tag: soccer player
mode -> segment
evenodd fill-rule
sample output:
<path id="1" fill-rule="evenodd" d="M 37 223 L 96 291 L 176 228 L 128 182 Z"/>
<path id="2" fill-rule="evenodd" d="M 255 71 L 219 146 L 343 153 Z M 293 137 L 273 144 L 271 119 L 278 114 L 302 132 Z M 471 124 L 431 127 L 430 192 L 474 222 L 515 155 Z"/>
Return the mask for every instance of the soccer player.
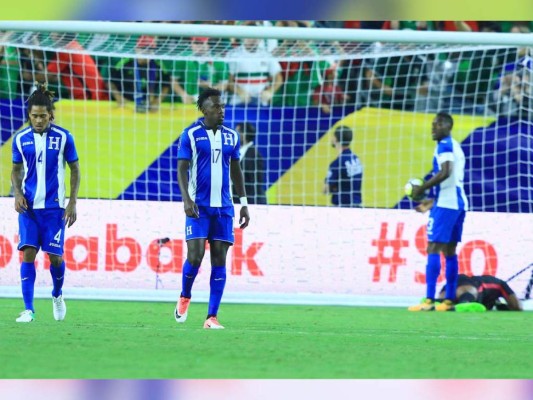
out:
<path id="1" fill-rule="evenodd" d="M 250 218 L 248 209 L 243 176 L 239 163 L 240 145 L 238 133 L 224 125 L 224 105 L 221 100 L 221 91 L 209 87 L 198 96 L 197 106 L 204 116 L 187 128 L 180 137 L 178 155 L 178 181 L 183 200 L 186 217 L 186 227 L 187 257 L 182 269 L 182 291 L 174 312 L 175 320 L 180 323 L 186 322 L 191 296 L 191 290 L 205 252 L 206 239 L 209 241 L 211 258 L 210 294 L 207 319 L 204 324 L 205 329 L 224 329 L 216 318 L 226 282 L 226 270 L 225 266 L 227 251 L 234 241 L 234 233 L 233 229 L 234 211 L 230 186 L 232 181 L 239 197 L 241 206 L 239 223 L 242 230 L 248 226 Z"/>
<path id="2" fill-rule="evenodd" d="M 472 276 L 471 277 L 459 273 L 457 282 L 456 297 L 455 301 L 456 303 L 455 309 L 461 312 L 461 307 L 478 303 L 484 306 L 485 310 L 491 310 L 496 306 L 497 310 L 514 311 L 523 311 L 522 305 L 515 293 L 505 281 L 490 275 Z M 446 284 L 441 290 L 438 297 L 442 299 L 446 296 Z M 506 305 L 500 302 L 499 298 L 505 298 Z M 466 307 L 465 311 L 470 310 Z"/>
<path id="3" fill-rule="evenodd" d="M 437 114 L 432 123 L 432 137 L 437 143 L 433 160 L 433 176 L 421 185 L 413 187 L 413 198 L 422 196 L 426 190 L 436 186 L 436 199 L 425 199 L 415 208 L 419 212 L 425 212 L 431 210 L 427 227 L 428 243 L 427 252 L 428 256 L 426 270 L 426 298 L 423 303 L 409 307 L 409 311 L 452 311 L 456 291 L 458 271 L 458 262 L 456 252 L 457 243 L 461 241 L 465 213 L 468 209 L 468 202 L 463 186 L 465 163 L 465 157 L 459 143 L 451 137 L 451 131 L 453 127 L 453 119 L 449 114 L 441 112 Z M 436 283 L 440 272 L 440 253 L 444 254 L 446 261 L 446 296 L 443 302 L 435 306 Z"/>
<path id="4" fill-rule="evenodd" d="M 65 264 L 62 257 L 64 240 L 65 226 L 70 227 L 76 220 L 76 204 L 80 179 L 80 173 L 77 153 L 72 135 L 65 129 L 52 123 L 54 119 L 53 106 L 53 93 L 47 90 L 46 85 L 40 83 L 28 99 L 29 126 L 15 134 L 12 147 L 13 165 L 11 176 L 15 199 L 15 208 L 19 215 L 19 228 L 20 242 L 17 248 L 24 253 L 21 268 L 21 283 L 25 309 L 15 321 L 20 322 L 32 322 L 35 317 L 33 302 L 36 273 L 34 262 L 39 248 L 47 253 L 51 264 L 50 271 L 53 283 L 52 297 L 54 318 L 59 321 L 65 319 L 66 307 L 62 294 L 65 271 Z M 69 202 L 65 209 L 65 161 L 69 166 L 71 173 Z"/>
<path id="5" fill-rule="evenodd" d="M 350 144 L 353 139 L 353 133 L 351 129 L 345 126 L 338 126 L 334 132 L 332 140 L 332 145 L 337 151 L 340 156 L 330 164 L 323 191 L 324 194 L 331 194 L 331 198 L 332 204 L 342 207 L 360 207 L 362 203 L 362 199 L 361 188 L 363 176 L 363 167 L 358 157 L 350 149 Z"/>

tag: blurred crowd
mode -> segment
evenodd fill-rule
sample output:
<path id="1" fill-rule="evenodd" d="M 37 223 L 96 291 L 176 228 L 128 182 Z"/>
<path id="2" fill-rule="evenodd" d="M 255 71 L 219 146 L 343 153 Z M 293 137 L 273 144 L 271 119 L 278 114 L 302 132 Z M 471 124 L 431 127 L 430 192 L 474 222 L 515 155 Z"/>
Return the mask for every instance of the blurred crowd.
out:
<path id="1" fill-rule="evenodd" d="M 313 42 L 301 40 L 243 39 L 197 37 L 185 38 L 139 35 L 122 37 L 105 34 L 23 33 L 16 38 L 16 46 L 0 46 L 0 99 L 26 98 L 31 92 L 35 81 L 47 81 L 55 88 L 58 98 L 64 98 L 114 101 L 119 107 L 132 102 L 138 112 L 156 111 L 163 102 L 191 104 L 205 87 L 215 87 L 223 92 L 228 104 L 237 105 L 288 107 L 316 106 L 326 115 L 335 107 L 347 106 L 355 109 L 366 106 L 424 112 L 446 111 L 451 113 L 492 114 L 514 116 L 529 114 L 529 100 L 533 92 L 531 84 L 532 61 L 530 48 L 471 48 L 467 50 L 444 46 L 425 52 L 424 47 L 401 44 L 392 49 L 388 43 Z M 531 33 L 532 22 L 509 21 L 191 21 L 180 23 L 262 26 L 397 30 Z M 0 33 L 0 42 L 14 43 L 11 32 Z"/>

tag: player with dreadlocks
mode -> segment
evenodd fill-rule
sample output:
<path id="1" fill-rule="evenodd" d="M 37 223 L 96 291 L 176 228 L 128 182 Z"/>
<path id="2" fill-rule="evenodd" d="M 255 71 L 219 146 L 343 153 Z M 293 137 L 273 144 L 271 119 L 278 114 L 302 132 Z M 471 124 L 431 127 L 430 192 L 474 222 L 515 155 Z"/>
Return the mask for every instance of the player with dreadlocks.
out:
<path id="1" fill-rule="evenodd" d="M 52 298 L 54 319 L 59 321 L 65 319 L 66 307 L 62 294 L 65 271 L 65 264 L 63 260 L 63 249 L 65 228 L 71 226 L 76 220 L 76 204 L 80 180 L 78 157 L 73 137 L 68 130 L 52 123 L 54 119 L 53 93 L 47 89 L 46 84 L 39 84 L 28 100 L 28 116 L 29 126 L 16 133 L 13 140 L 12 149 L 13 168 L 11 176 L 15 199 L 15 208 L 19 215 L 19 231 L 20 241 L 17 249 L 23 252 L 23 261 L 21 265 L 21 284 L 25 309 L 15 321 L 20 322 L 31 322 L 36 318 L 33 302 L 36 273 L 34 261 L 40 248 L 47 253 L 51 264 L 50 268 L 53 284 Z M 65 163 L 68 163 L 71 172 L 69 201 L 65 208 Z"/>

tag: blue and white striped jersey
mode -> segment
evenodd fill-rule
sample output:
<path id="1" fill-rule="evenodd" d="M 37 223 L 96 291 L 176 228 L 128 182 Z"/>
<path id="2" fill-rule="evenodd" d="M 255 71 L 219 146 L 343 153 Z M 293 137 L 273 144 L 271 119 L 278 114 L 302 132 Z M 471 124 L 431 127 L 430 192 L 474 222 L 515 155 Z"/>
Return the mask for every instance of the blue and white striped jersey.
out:
<path id="1" fill-rule="evenodd" d="M 436 187 L 436 205 L 443 208 L 468 211 L 468 200 L 464 191 L 465 155 L 461 148 L 459 143 L 450 136 L 441 139 L 438 143 L 434 153 L 433 164 L 433 170 L 434 174 L 438 173 L 441 169 L 441 165 L 448 160 L 452 163 L 452 172 L 450 176 Z"/>
<path id="2" fill-rule="evenodd" d="M 47 130 L 40 134 L 34 133 L 31 126 L 20 131 L 15 135 L 12 146 L 12 161 L 16 164 L 23 163 L 24 169 L 24 176 L 22 184 L 22 190 L 30 208 L 37 209 L 65 208 L 65 164 L 77 161 L 78 157 L 73 137 L 70 132 L 54 124 L 50 124 Z"/>
<path id="3" fill-rule="evenodd" d="M 202 118 L 184 130 L 180 138 L 178 154 L 178 159 L 190 160 L 189 181 L 188 191 L 192 200 L 199 206 L 220 207 L 233 207 L 231 188 L 230 167 L 231 159 L 240 159 L 240 145 L 239 136 L 237 132 L 223 125 L 218 128 L 216 132 L 206 128 Z"/>

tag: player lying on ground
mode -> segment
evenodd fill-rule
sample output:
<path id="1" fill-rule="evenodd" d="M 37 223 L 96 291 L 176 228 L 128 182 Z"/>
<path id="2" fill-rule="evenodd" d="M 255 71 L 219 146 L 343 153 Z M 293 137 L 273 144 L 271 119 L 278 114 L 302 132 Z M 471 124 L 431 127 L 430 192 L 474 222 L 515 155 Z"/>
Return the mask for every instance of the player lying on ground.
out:
<path id="1" fill-rule="evenodd" d="M 458 311 L 464 304 L 477 303 L 481 304 L 488 310 L 492 310 L 495 306 L 498 310 L 515 311 L 523 311 L 521 303 L 514 292 L 506 282 L 493 276 L 488 275 L 476 276 L 470 277 L 464 274 L 459 274 L 456 292 L 455 307 Z M 446 285 L 444 285 L 439 294 L 438 299 L 445 299 Z M 501 298 L 505 299 L 506 305 L 500 301 Z"/>

